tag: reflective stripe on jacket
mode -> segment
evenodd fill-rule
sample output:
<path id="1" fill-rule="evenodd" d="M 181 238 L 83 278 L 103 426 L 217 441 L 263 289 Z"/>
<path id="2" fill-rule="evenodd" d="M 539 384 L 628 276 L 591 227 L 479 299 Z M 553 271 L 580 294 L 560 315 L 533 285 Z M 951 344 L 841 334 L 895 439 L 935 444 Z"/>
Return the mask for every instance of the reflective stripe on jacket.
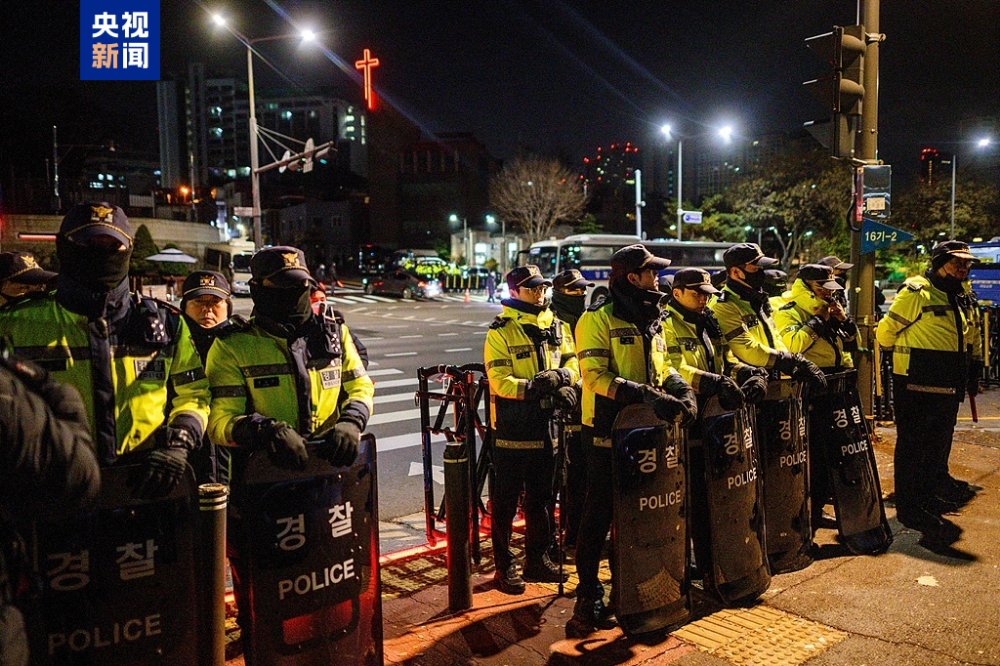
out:
<path id="1" fill-rule="evenodd" d="M 191 433 L 198 440 L 207 426 L 210 400 L 209 383 L 183 317 L 174 308 L 154 300 L 132 296 L 126 327 L 115 335 L 105 336 L 97 346 L 94 340 L 100 325 L 67 309 L 51 295 L 19 302 L 0 312 L 0 331 L 10 338 L 17 352 L 25 358 L 35 361 L 51 372 L 53 379 L 74 385 L 83 398 L 95 443 L 102 441 L 97 432 L 114 432 L 117 456 L 133 450 L 151 448 L 154 444 L 151 437 L 158 428 L 183 416 L 186 424 L 200 426 L 200 431 Z M 114 395 L 114 413 L 96 414 L 94 361 L 92 357 L 94 348 L 110 349 L 110 359 L 103 359 L 104 368 L 109 363 Z M 162 337 L 162 342 L 150 342 L 145 329 L 155 325 L 153 335 Z M 107 451 L 100 451 L 103 463 L 111 463 Z M 155 318 L 156 325 L 145 315 Z"/>
<path id="2" fill-rule="evenodd" d="M 771 318 L 765 312 L 757 313 L 748 301 L 738 295 L 727 285 L 720 296 L 710 306 L 720 324 L 724 339 L 735 358 L 747 364 L 758 367 L 772 368 L 778 359 L 778 352 L 787 351 L 784 344 L 777 335 Z"/>
<path id="3" fill-rule="evenodd" d="M 545 447 L 549 437 L 549 422 L 552 410 L 543 409 L 539 399 L 527 399 L 525 394 L 529 380 L 542 370 L 565 368 L 570 372 L 572 383 L 576 383 L 581 375 L 572 337 L 566 337 L 564 324 L 548 309 L 536 315 L 505 305 L 502 312 L 488 330 L 484 348 L 485 366 L 490 385 L 491 425 L 495 434 L 494 443 L 499 447 L 517 449 L 536 449 Z M 537 345 L 525 330 L 524 326 L 533 326 L 540 330 L 558 331 L 558 344 L 548 339 Z"/>
<path id="4" fill-rule="evenodd" d="M 667 345 L 661 324 L 657 324 L 655 334 L 641 331 L 631 323 L 615 317 L 612 312 L 613 302 L 607 301 L 593 309 L 586 311 L 581 317 L 576 328 L 576 346 L 583 380 L 582 411 L 582 424 L 594 428 L 594 446 L 610 446 L 610 438 L 615 418 L 622 407 L 615 399 L 618 387 L 624 380 L 660 387 L 666 386 L 673 380 L 682 381 L 677 372 L 671 368 L 667 352 Z"/>
<path id="5" fill-rule="evenodd" d="M 957 304 L 957 294 L 950 295 L 937 288 L 924 275 L 907 279 L 890 306 L 889 312 L 878 322 L 877 337 L 879 344 L 893 352 L 893 374 L 906 377 L 906 389 L 931 393 L 964 395 L 965 391 L 970 353 L 966 341 L 970 331 L 964 310 Z"/>
<path id="6" fill-rule="evenodd" d="M 812 325 L 811 318 L 822 310 L 827 304 L 816 296 L 808 286 L 800 280 L 796 280 L 791 291 L 791 297 L 774 315 L 774 323 L 782 341 L 791 353 L 799 353 L 819 367 L 828 370 L 854 367 L 850 353 L 844 351 L 843 340 L 835 331 L 826 327 L 826 322 L 816 330 Z"/>
<path id="7" fill-rule="evenodd" d="M 670 365 L 689 383 L 696 392 L 701 392 L 701 379 L 706 373 L 724 374 L 726 366 L 725 357 L 726 345 L 722 339 L 711 339 L 706 332 L 703 337 L 699 337 L 696 323 L 685 319 L 684 314 L 671 304 L 667 308 L 668 317 L 663 321 L 663 332 L 666 342 Z"/>
<path id="8" fill-rule="evenodd" d="M 263 330 L 251 320 L 248 328 L 216 339 L 208 354 L 207 371 L 212 387 L 212 398 L 209 430 L 211 441 L 218 445 L 232 445 L 232 428 L 242 416 L 254 413 L 286 422 L 304 436 L 330 428 L 349 409 L 363 431 L 373 408 L 374 383 L 365 370 L 346 325 L 340 325 L 342 356 L 331 361 L 324 367 L 315 367 L 306 359 L 300 359 L 308 375 L 308 387 L 301 387 L 296 353 L 305 354 L 304 344 L 300 347 L 293 342 L 293 347 L 302 351 L 292 352 L 286 339 L 274 336 Z M 309 414 L 300 409 L 300 404 L 308 406 Z M 342 404 L 342 392 L 348 394 Z M 299 393 L 307 389 L 308 395 Z"/>

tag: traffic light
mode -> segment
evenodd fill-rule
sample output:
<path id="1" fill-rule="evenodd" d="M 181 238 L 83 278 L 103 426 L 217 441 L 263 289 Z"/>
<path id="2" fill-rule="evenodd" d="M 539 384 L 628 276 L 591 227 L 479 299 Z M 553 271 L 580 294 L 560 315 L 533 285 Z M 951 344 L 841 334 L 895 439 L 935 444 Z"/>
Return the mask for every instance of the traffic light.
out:
<path id="1" fill-rule="evenodd" d="M 813 90 L 822 102 L 827 105 L 831 115 L 831 148 L 834 157 L 843 158 L 853 157 L 854 139 L 858 118 L 862 113 L 864 94 L 864 61 L 866 46 L 864 25 L 835 26 L 831 32 L 805 39 L 807 46 L 834 67 L 827 77 L 805 82 L 805 86 Z"/>

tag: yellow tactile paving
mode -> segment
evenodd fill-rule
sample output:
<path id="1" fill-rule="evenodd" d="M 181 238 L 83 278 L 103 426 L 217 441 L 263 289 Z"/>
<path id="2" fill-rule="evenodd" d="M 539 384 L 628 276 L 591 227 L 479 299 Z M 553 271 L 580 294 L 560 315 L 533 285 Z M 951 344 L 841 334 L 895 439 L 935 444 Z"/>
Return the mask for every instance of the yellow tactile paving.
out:
<path id="1" fill-rule="evenodd" d="M 797 666 L 847 637 L 846 633 L 803 618 L 764 606 L 757 606 L 749 609 L 724 609 L 689 624 L 674 632 L 674 636 L 693 644 L 701 650 L 740 666 Z"/>

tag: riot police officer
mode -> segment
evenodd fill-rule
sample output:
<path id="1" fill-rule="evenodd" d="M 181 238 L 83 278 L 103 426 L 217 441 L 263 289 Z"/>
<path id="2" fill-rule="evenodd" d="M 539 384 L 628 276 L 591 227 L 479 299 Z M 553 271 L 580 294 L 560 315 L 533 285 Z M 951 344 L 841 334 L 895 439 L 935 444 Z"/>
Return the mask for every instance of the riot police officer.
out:
<path id="1" fill-rule="evenodd" d="M 232 309 L 231 293 L 228 280 L 219 271 L 199 270 L 188 275 L 182 284 L 180 305 L 202 364 L 206 362 L 209 349 L 217 336 L 224 334 L 233 327 L 244 324 L 245 320 L 237 315 L 235 321 L 230 320 Z M 206 434 L 202 448 L 194 454 L 192 464 L 199 482 L 214 482 L 229 485 L 230 473 L 229 449 L 211 444 Z"/>
<path id="2" fill-rule="evenodd" d="M 133 247 L 132 229 L 122 208 L 103 203 L 76 204 L 63 219 L 55 244 L 61 268 L 55 293 L 22 301 L 0 312 L 0 327 L 11 339 L 16 351 L 52 372 L 55 379 L 69 383 L 83 395 L 101 465 L 113 465 L 120 457 L 132 458 L 133 452 L 148 452 L 147 473 L 134 492 L 141 496 L 154 497 L 168 494 L 183 477 L 189 453 L 199 447 L 207 421 L 210 398 L 209 385 L 181 312 L 164 303 L 129 292 L 128 273 Z"/>
<path id="3" fill-rule="evenodd" d="M 691 423 L 697 416 L 696 400 L 690 385 L 670 366 L 660 313 L 659 302 L 663 294 L 657 290 L 658 271 L 669 266 L 669 261 L 654 256 L 639 243 L 619 250 L 611 257 L 610 295 L 582 315 L 576 329 L 576 341 L 583 382 L 582 409 L 583 439 L 588 458 L 587 493 L 578 539 L 576 557 L 579 582 L 573 617 L 566 627 L 567 637 L 584 637 L 597 628 L 612 625 L 603 601 L 604 589 L 598 578 L 598 568 L 604 543 L 612 522 L 612 430 L 617 413 L 626 405 L 646 402 L 651 405 L 660 419 L 669 422 Z"/>
<path id="4" fill-rule="evenodd" d="M 907 279 L 877 328 L 878 343 L 893 352 L 893 382 L 897 437 L 894 459 L 895 489 L 897 517 L 903 525 L 922 532 L 925 536 L 950 542 L 958 536 L 961 529 L 938 515 L 954 507 L 953 499 L 967 499 L 970 486 L 947 475 L 947 462 L 959 407 L 973 378 L 970 374 L 969 324 L 966 310 L 960 305 L 965 293 L 963 284 L 975 259 L 965 242 L 950 240 L 936 244 L 931 253 L 931 266 L 923 275 Z"/>
<path id="5" fill-rule="evenodd" d="M 238 324 L 217 337 L 208 352 L 207 371 L 212 387 L 212 407 L 209 424 L 210 441 L 219 446 L 235 447 L 231 450 L 233 483 L 238 488 L 250 452 L 264 451 L 275 466 L 295 470 L 303 469 L 308 459 L 305 439 L 318 440 L 318 454 L 338 467 L 352 464 L 358 452 L 361 435 L 373 409 L 374 383 L 366 372 L 349 333 L 348 327 L 325 315 L 313 313 L 311 298 L 315 283 L 306 266 L 304 254 L 295 247 L 279 246 L 262 249 L 252 257 L 250 288 L 255 310 L 249 322 Z M 239 524 L 233 519 L 228 550 L 240 614 L 238 620 L 247 637 L 252 633 L 252 618 L 245 611 L 249 593 L 240 554 L 245 551 Z M 239 493 L 234 491 L 234 505 L 239 503 Z"/>
<path id="6" fill-rule="evenodd" d="M 825 388 L 825 379 L 821 370 L 801 355 L 790 353 L 776 332 L 771 317 L 772 313 L 767 295 L 763 290 L 767 268 L 776 264 L 777 260 L 765 256 L 758 246 L 752 243 L 740 243 L 727 249 L 723 256 L 727 269 L 727 278 L 723 292 L 710 307 L 718 320 L 729 349 L 737 360 L 752 366 L 762 367 L 775 372 L 788 374 L 807 381 L 819 388 Z"/>
<path id="7" fill-rule="evenodd" d="M 555 317 L 545 301 L 545 291 L 553 283 L 544 278 L 535 265 L 514 268 L 506 277 L 511 297 L 502 301 L 503 310 L 488 329 L 484 350 L 486 372 L 490 381 L 491 425 L 494 432 L 493 450 L 494 480 L 491 484 L 492 536 L 498 589 L 507 594 L 521 594 L 525 588 L 524 581 L 555 582 L 567 579 L 547 556 L 552 533 L 549 511 L 554 470 L 553 447 L 549 426 L 553 407 L 571 410 L 578 404 L 574 385 L 579 377 L 579 367 L 571 340 L 565 337 L 562 322 Z M 522 491 L 526 528 L 525 565 L 520 576 L 510 548 L 511 528 Z"/>
<path id="8" fill-rule="evenodd" d="M 586 492 L 586 458 L 583 448 L 580 430 L 580 410 L 578 405 L 568 422 L 564 426 L 566 445 L 565 457 L 566 465 L 566 497 L 560 498 L 562 514 L 561 520 L 565 520 L 564 544 L 568 552 L 575 548 Z M 585 279 L 579 270 L 571 269 L 554 276 L 551 309 L 563 324 L 563 337 L 573 343 L 575 355 L 575 327 L 585 308 L 587 290 L 595 285 Z M 575 386 L 579 394 L 582 389 L 582 379 L 578 379 Z"/>
<path id="9" fill-rule="evenodd" d="M 848 307 L 847 286 L 848 273 L 854 267 L 854 263 L 845 262 L 835 255 L 829 255 L 821 259 L 816 263 L 830 267 L 833 271 L 833 276 L 843 289 L 834 294 L 834 297 L 846 311 Z M 882 303 L 876 303 L 878 307 Z M 878 291 L 879 295 L 882 292 Z"/>
<path id="10" fill-rule="evenodd" d="M 0 307 L 8 303 L 31 293 L 43 292 L 56 276 L 53 272 L 46 271 L 39 266 L 31 253 L 25 252 L 5 252 L 0 254 Z"/>
<path id="11" fill-rule="evenodd" d="M 800 353 L 828 374 L 836 373 L 854 367 L 851 353 L 844 346 L 856 341 L 857 327 L 846 313 L 838 295 L 843 292 L 843 287 L 834 277 L 834 271 L 829 265 L 809 264 L 800 268 L 787 302 L 775 313 L 774 321 L 783 342 L 792 353 Z M 810 487 L 812 522 L 814 529 L 823 523 L 822 509 L 828 502 L 831 492 L 826 440 L 831 428 L 827 412 L 810 410 Z"/>
<path id="12" fill-rule="evenodd" d="M 670 300 L 665 308 L 663 329 L 671 364 L 692 387 L 697 395 L 700 412 L 710 397 L 717 396 L 721 407 L 727 410 L 739 409 L 745 402 L 756 404 L 765 397 L 767 389 L 766 372 L 741 363 L 733 364 L 726 360 L 726 346 L 719 323 L 707 306 L 709 298 L 720 293 L 712 284 L 708 272 L 695 268 L 679 270 L 674 276 Z M 689 480 L 692 491 L 692 515 L 691 526 L 695 557 L 700 573 L 704 576 L 709 574 L 710 553 L 705 476 L 705 459 L 697 424 L 690 433 Z"/>

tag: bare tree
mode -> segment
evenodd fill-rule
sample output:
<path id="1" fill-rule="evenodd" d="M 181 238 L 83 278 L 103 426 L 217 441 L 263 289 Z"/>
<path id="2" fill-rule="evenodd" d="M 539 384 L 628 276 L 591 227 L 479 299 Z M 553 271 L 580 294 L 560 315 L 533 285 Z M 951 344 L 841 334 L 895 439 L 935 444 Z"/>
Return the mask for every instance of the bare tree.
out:
<path id="1" fill-rule="evenodd" d="M 500 215 L 517 228 L 532 242 L 545 238 L 558 222 L 576 222 L 585 210 L 586 196 L 579 185 L 578 176 L 555 160 L 529 156 L 510 163 L 494 177 L 490 185 L 490 201 Z"/>

